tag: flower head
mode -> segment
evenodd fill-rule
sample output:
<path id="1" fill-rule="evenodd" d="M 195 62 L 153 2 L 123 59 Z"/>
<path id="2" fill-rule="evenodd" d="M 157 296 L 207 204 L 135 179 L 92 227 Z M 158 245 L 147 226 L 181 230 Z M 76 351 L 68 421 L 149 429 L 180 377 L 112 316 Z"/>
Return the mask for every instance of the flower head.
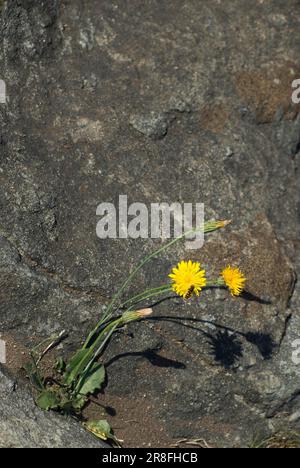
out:
<path id="1" fill-rule="evenodd" d="M 209 221 L 204 223 L 204 232 L 207 233 L 212 232 L 225 227 L 229 225 L 233 221 L 229 220 L 223 220 L 219 221 Z"/>
<path id="2" fill-rule="evenodd" d="M 246 280 L 246 279 L 242 272 L 237 268 L 233 268 L 229 265 L 222 271 L 221 275 L 226 285 L 229 289 L 230 291 L 232 296 L 238 296 L 243 292 Z"/>
<path id="3" fill-rule="evenodd" d="M 136 311 L 130 311 L 124 312 L 121 318 L 123 323 L 128 323 L 137 320 L 142 319 L 152 314 L 153 311 L 152 308 L 145 308 L 147 309 L 143 309 Z"/>
<path id="4" fill-rule="evenodd" d="M 174 292 L 180 296 L 184 297 L 186 299 L 190 298 L 194 294 L 199 295 L 202 288 L 206 286 L 205 270 L 201 270 L 199 262 L 192 262 L 191 260 L 187 262 L 182 260 L 176 267 L 172 269 L 172 273 L 168 276 L 173 280 L 172 288 Z"/>

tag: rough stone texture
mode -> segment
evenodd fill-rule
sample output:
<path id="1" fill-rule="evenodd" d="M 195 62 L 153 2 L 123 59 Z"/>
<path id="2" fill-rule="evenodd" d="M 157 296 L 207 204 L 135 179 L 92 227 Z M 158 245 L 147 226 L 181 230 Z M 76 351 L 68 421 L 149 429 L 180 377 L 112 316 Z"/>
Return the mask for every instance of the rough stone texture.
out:
<path id="1" fill-rule="evenodd" d="M 104 201 L 117 203 L 119 194 L 128 194 L 129 202 L 205 202 L 207 218 L 233 218 L 233 225 L 224 232 L 211 235 L 201 251 L 187 252 L 179 245 L 143 271 L 133 289 L 161 283 L 173 263 L 184 256 L 202 260 L 212 275 L 228 262 L 240 264 L 249 279 L 249 293 L 235 301 L 224 291 L 207 291 L 201 300 L 185 304 L 178 300 L 161 303 L 155 310 L 155 318 L 132 328 L 133 336 L 118 336 L 108 350 L 109 382 L 106 392 L 116 396 L 145 395 L 152 404 L 154 418 L 163 422 L 170 439 L 204 437 L 212 444 L 246 446 L 258 432 L 268 433 L 279 428 L 300 429 L 300 366 L 292 363 L 293 341 L 300 337 L 300 294 L 295 279 L 300 270 L 299 238 L 300 216 L 299 167 L 300 129 L 299 107 L 291 102 L 291 82 L 300 75 L 300 6 L 298 0 L 232 1 L 207 0 L 130 2 L 86 0 L 56 1 L 8 1 L 3 14 L 1 30 L 1 76 L 7 83 L 10 99 L 6 107 L 1 106 L 0 201 L 0 328 L 21 334 L 25 342 L 62 328 L 69 328 L 73 342 L 80 340 L 135 262 L 158 243 L 152 241 L 98 240 L 95 233 L 97 204 Z"/>
<path id="2" fill-rule="evenodd" d="M 53 413 L 51 414 L 41 412 L 35 405 L 32 399 L 26 391 L 18 386 L 13 378 L 12 378 L 0 368 L 0 448 L 63 448 L 67 447 L 74 448 L 100 448 L 106 446 L 89 434 L 74 421 L 60 416 Z"/>

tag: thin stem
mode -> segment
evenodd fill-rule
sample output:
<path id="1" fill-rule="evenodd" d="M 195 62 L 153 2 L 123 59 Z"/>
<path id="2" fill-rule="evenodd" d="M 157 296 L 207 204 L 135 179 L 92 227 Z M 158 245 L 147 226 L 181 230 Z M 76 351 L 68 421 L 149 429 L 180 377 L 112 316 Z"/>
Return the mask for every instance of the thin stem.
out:
<path id="1" fill-rule="evenodd" d="M 169 290 L 170 288 L 170 284 L 166 284 L 159 287 L 146 290 L 143 292 L 127 300 L 119 306 L 122 308 L 128 304 L 129 304 L 132 302 L 133 302 L 138 299 L 146 297 L 145 298 L 146 300 L 148 293 L 156 292 L 160 292 L 162 290 Z"/>
<path id="2" fill-rule="evenodd" d="M 129 307 L 126 311 L 126 312 L 132 310 L 133 307 L 142 302 L 151 298 L 165 293 L 169 291 L 171 292 L 172 290 L 171 286 L 168 286 L 170 287 L 163 290 L 155 292 L 152 293 L 145 297 L 144 297 L 137 301 Z"/>
<path id="3" fill-rule="evenodd" d="M 181 240 L 192 234 L 203 231 L 205 233 L 212 232 L 223 227 L 227 226 L 231 221 L 209 221 L 205 223 L 204 222 L 204 226 L 200 228 L 194 228 L 184 233 L 180 236 L 172 240 L 160 248 L 144 258 L 132 272 L 125 281 L 118 291 L 113 297 L 106 311 L 103 316 L 94 329 L 89 335 L 83 347 L 85 349 L 93 336 L 97 332 L 99 328 L 104 322 L 112 317 L 112 311 L 115 304 L 132 280 L 145 264 L 170 247 Z"/>
<path id="4" fill-rule="evenodd" d="M 89 350 L 91 357 L 90 361 L 85 368 L 74 390 L 75 394 L 81 393 L 79 392 L 84 382 L 86 376 L 91 369 L 94 362 L 99 357 L 108 341 L 119 326 L 123 323 L 125 324 L 124 320 L 122 315 L 122 317 L 109 323 L 95 341 L 92 345 Z M 132 298 L 122 304 L 123 307 L 127 303 L 134 302 L 132 301 L 137 300 L 125 311 L 128 312 L 137 304 L 152 297 L 164 294 L 167 292 L 172 290 L 172 285 L 162 285 L 162 286 L 155 288 L 147 290 Z M 206 288 L 215 287 L 220 287 L 225 285 L 223 278 L 219 278 L 214 280 L 208 280 L 206 284 Z M 94 349 L 98 346 L 98 349 L 93 353 Z"/>
<path id="5" fill-rule="evenodd" d="M 225 284 L 224 280 L 221 278 L 220 278 L 213 280 L 209 280 L 206 282 L 206 286 L 207 288 L 212 287 L 224 286 Z"/>
<path id="6" fill-rule="evenodd" d="M 91 369 L 93 364 L 98 356 L 99 356 L 104 347 L 111 337 L 115 331 L 122 322 L 122 318 L 120 318 L 107 325 L 106 329 L 102 333 L 95 342 L 90 349 L 91 358 L 82 373 L 77 384 L 76 384 L 74 392 L 75 392 L 75 395 L 79 393 L 84 382 L 86 376 Z M 93 355 L 93 350 L 98 346 L 97 350 Z M 103 338 L 103 335 L 107 335 Z"/>
<path id="7" fill-rule="evenodd" d="M 189 235 L 196 232 L 196 230 L 194 229 L 190 231 L 175 239 L 174 239 L 168 243 L 152 253 L 144 258 L 133 271 L 125 281 L 119 290 L 114 296 L 106 312 L 106 317 L 109 315 L 114 305 L 128 285 L 129 285 L 131 281 L 142 268 L 142 267 L 152 259 L 180 240 Z"/>
<path id="8" fill-rule="evenodd" d="M 126 311 L 121 317 L 109 323 L 98 337 L 97 339 L 89 349 L 88 353 L 91 357 L 88 363 L 85 367 L 82 373 L 79 378 L 79 380 L 75 387 L 74 391 L 75 395 L 79 394 L 86 377 L 86 376 L 91 369 L 95 361 L 101 354 L 108 341 L 109 341 L 115 331 L 122 325 L 124 325 L 133 321 L 141 320 L 141 315 L 136 315 L 132 318 L 133 314 L 126 314 Z M 98 347 L 98 349 L 93 353 L 94 349 Z"/>

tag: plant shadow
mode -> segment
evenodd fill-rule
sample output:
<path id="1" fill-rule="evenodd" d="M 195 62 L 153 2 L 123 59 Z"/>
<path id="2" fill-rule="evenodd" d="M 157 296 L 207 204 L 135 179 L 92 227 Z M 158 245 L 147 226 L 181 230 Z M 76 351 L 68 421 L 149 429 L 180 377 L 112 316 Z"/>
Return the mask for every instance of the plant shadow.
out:
<path id="1" fill-rule="evenodd" d="M 107 368 L 117 361 L 129 357 L 141 357 L 146 359 L 151 365 L 162 368 L 186 369 L 186 365 L 183 363 L 176 360 L 170 359 L 162 356 L 158 354 L 159 349 L 155 348 L 156 349 L 148 349 L 143 351 L 137 352 L 128 352 L 117 355 L 110 359 L 106 364 L 106 368 Z"/>
<path id="2" fill-rule="evenodd" d="M 218 330 L 215 336 L 209 334 L 208 341 L 211 347 L 211 354 L 216 362 L 226 369 L 232 368 L 239 359 L 243 357 L 243 347 L 241 341 L 239 341 L 236 335 L 230 335 L 228 331 Z"/>
<path id="3" fill-rule="evenodd" d="M 264 360 L 271 359 L 277 347 L 278 347 L 269 333 L 250 331 L 246 333 L 219 324 L 211 321 L 186 317 L 163 316 L 159 317 L 150 317 L 146 320 L 155 321 L 167 321 L 172 322 L 201 333 L 206 337 L 211 350 L 211 354 L 214 358 L 215 362 L 227 369 L 233 368 L 235 365 L 243 356 L 244 351 L 242 342 L 239 337 L 243 338 L 248 342 L 255 345 Z M 138 353 L 125 353 L 114 358 L 110 362 L 110 364 L 117 359 L 129 356 L 143 356 L 153 365 L 160 367 L 164 367 L 185 368 L 185 364 L 163 358 L 157 354 L 157 350 L 148 350 Z M 271 305 L 272 301 L 257 296 L 248 291 L 244 291 L 240 297 L 248 302 L 255 302 L 264 305 Z M 159 299 L 147 307 L 155 307 L 169 300 L 178 301 L 178 296 L 171 294 L 166 297 Z M 212 326 L 217 329 L 216 333 L 210 333 L 198 326 L 191 325 L 185 322 L 190 322 Z"/>
<path id="4" fill-rule="evenodd" d="M 258 349 L 260 353 L 265 360 L 270 360 L 272 357 L 277 347 L 277 345 L 270 334 L 259 332 L 249 332 L 244 334 L 245 339 L 250 343 L 254 344 Z"/>
<path id="5" fill-rule="evenodd" d="M 264 305 L 272 305 L 272 301 L 268 299 L 264 299 L 257 296 L 251 293 L 250 291 L 244 290 L 241 295 L 241 298 L 245 300 L 251 302 L 255 302 Z"/>
<path id="6" fill-rule="evenodd" d="M 274 341 L 271 335 L 268 333 L 252 331 L 245 333 L 219 324 L 211 321 L 186 317 L 163 316 L 159 317 L 150 317 L 149 320 L 154 321 L 165 321 L 175 323 L 202 334 L 206 337 L 211 348 L 211 353 L 218 364 L 227 369 L 231 368 L 235 365 L 237 361 L 243 357 L 243 345 L 239 338 L 239 337 L 243 338 L 248 342 L 255 345 L 263 359 L 267 360 L 271 359 L 278 346 Z M 216 333 L 210 333 L 201 327 L 193 325 L 190 323 L 181 323 L 183 322 L 189 322 L 211 326 L 217 329 Z"/>

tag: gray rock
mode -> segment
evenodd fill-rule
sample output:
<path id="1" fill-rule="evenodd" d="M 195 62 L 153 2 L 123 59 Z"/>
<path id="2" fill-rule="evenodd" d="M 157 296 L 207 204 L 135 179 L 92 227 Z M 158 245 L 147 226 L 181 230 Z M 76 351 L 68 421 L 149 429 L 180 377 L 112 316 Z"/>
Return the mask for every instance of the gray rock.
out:
<path id="1" fill-rule="evenodd" d="M 162 138 L 167 134 L 168 126 L 168 118 L 163 114 L 154 115 L 156 114 L 148 116 L 132 116 L 130 120 L 131 125 L 138 131 L 143 134 L 154 139 L 158 139 Z"/>
<path id="2" fill-rule="evenodd" d="M 117 335 L 107 351 L 109 382 L 105 394 L 125 400 L 129 396 L 138 400 L 146 394 L 154 420 L 161 423 L 170 440 L 201 437 L 218 446 L 246 446 L 258 433 L 267 434 L 281 428 L 299 429 L 299 367 L 292 362 L 292 340 L 300 337 L 299 313 L 300 297 L 295 279 L 300 270 L 299 237 L 300 220 L 299 163 L 300 126 L 299 107 L 291 102 L 291 82 L 300 75 L 298 22 L 299 1 L 220 2 L 211 0 L 130 2 L 86 1 L 84 11 L 80 0 L 67 2 L 8 1 L 1 19 L 1 78 L 6 81 L 10 102 L 0 106 L 1 143 L 0 217 L 0 330 L 13 331 L 27 345 L 56 330 L 69 329 L 72 346 L 79 343 L 138 259 L 157 245 L 155 241 L 98 240 L 96 236 L 96 206 L 101 202 L 117 202 L 119 194 L 128 194 L 130 202 L 205 202 L 207 218 L 233 218 L 233 224 L 226 231 L 209 236 L 203 250 L 186 252 L 181 244 L 148 266 L 133 286 L 134 291 L 165 281 L 170 268 L 181 258 L 201 260 L 212 276 L 228 263 L 239 264 L 247 275 L 249 292 L 235 301 L 222 291 L 207 291 L 200 300 L 186 304 L 179 300 L 164 302 L 155 308 L 155 318 L 129 328 L 134 337 Z"/>
<path id="3" fill-rule="evenodd" d="M 35 405 L 31 397 L 24 388 L 22 388 L 0 367 L 0 374 L 0 448 L 98 448 L 105 447 L 105 444 L 98 440 L 88 433 L 82 428 L 72 419 L 63 417 L 53 413 L 45 413 L 39 410 Z"/>

